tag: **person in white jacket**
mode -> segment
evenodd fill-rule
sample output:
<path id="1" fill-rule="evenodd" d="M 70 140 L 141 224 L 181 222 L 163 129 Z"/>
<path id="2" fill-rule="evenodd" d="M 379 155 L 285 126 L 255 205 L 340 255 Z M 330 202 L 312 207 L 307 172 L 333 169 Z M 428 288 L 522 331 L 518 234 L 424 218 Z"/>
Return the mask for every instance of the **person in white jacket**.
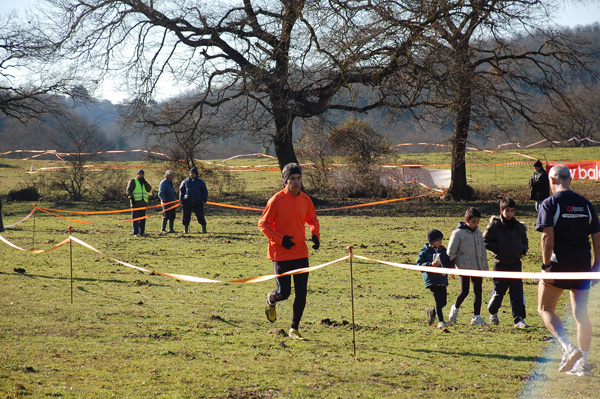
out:
<path id="1" fill-rule="evenodd" d="M 460 223 L 452 233 L 450 238 L 447 252 L 450 257 L 456 257 L 455 262 L 456 268 L 462 269 L 479 270 L 489 270 L 485 244 L 482 233 L 478 228 L 481 218 L 481 214 L 476 208 L 470 207 L 465 211 L 465 221 Z M 460 286 L 460 291 L 456 298 L 455 302 L 451 307 L 449 315 L 449 323 L 456 323 L 459 309 L 463 302 L 469 294 L 469 287 L 472 282 L 475 299 L 474 297 L 474 315 L 471 321 L 471 325 L 487 325 L 480 314 L 482 301 L 482 277 L 459 276 Z"/>

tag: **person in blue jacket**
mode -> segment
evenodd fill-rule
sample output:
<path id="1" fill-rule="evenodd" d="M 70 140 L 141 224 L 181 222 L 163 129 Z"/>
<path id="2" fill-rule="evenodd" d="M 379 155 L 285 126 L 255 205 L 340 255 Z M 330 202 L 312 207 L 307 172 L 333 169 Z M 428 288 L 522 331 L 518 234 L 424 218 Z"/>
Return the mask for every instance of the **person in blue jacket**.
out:
<path id="1" fill-rule="evenodd" d="M 174 222 L 176 215 L 176 208 L 172 208 L 177 204 L 173 204 L 176 198 L 175 188 L 173 182 L 175 174 L 173 170 L 166 170 L 164 178 L 159 185 L 158 197 L 160 198 L 162 204 L 169 204 L 167 205 L 163 205 L 163 215 L 161 233 L 174 233 Z M 167 221 L 169 224 L 169 229 L 167 232 Z"/>
<path id="2" fill-rule="evenodd" d="M 179 191 L 179 197 L 183 206 L 183 218 L 182 222 L 184 226 L 184 233 L 189 233 L 189 226 L 191 219 L 192 211 L 194 212 L 202 228 L 202 233 L 207 233 L 206 224 L 204 213 L 204 205 L 207 201 L 208 197 L 208 193 L 207 188 L 203 180 L 198 177 L 198 171 L 196 167 L 192 167 L 189 172 L 189 177 L 181 183 Z"/>
<path id="3" fill-rule="evenodd" d="M 427 320 L 429 325 L 433 325 L 437 316 L 438 321 L 437 328 L 446 328 L 448 324 L 444 321 L 443 308 L 447 303 L 447 293 L 448 279 L 447 274 L 422 272 L 423 280 L 426 288 L 432 292 L 434 298 L 435 304 L 434 308 L 427 309 Z M 442 244 L 443 235 L 441 231 L 434 229 L 428 231 L 426 236 L 427 240 L 420 252 L 417 259 L 417 265 L 428 266 L 453 268 L 452 260 L 448 255 L 445 248 Z"/>

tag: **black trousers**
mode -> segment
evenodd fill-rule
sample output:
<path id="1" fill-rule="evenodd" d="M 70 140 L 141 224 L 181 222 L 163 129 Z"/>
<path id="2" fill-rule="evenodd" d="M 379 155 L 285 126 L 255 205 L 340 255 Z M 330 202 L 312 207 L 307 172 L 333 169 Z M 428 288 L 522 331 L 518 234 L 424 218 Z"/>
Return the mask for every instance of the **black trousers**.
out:
<path id="1" fill-rule="evenodd" d="M 483 279 L 481 277 L 459 276 L 460 286 L 460 291 L 456 298 L 455 305 L 456 308 L 459 308 L 468 295 L 470 282 L 472 282 L 474 295 L 475 295 L 473 308 L 474 310 L 474 315 L 480 315 L 481 310 L 482 298 L 482 283 Z"/>
<path id="2" fill-rule="evenodd" d="M 140 219 L 142 220 L 134 221 L 132 222 L 133 226 L 133 233 L 134 235 L 145 234 L 145 229 L 146 219 Z M 146 215 L 146 210 L 144 209 L 142 210 L 132 211 L 132 219 L 138 218 Z"/>
<path id="3" fill-rule="evenodd" d="M 194 212 L 199 222 L 202 226 L 206 226 L 206 222 L 204 214 L 204 205 L 202 201 L 197 202 L 192 202 L 194 203 L 186 202 L 183 203 L 183 213 L 182 222 L 184 226 L 189 226 L 191 219 L 192 212 Z"/>
<path id="4" fill-rule="evenodd" d="M 163 219 L 170 220 L 174 220 L 176 217 L 176 209 L 171 209 L 164 212 L 163 213 Z M 168 207 L 163 207 L 164 209 L 168 209 Z"/>
<path id="5" fill-rule="evenodd" d="M 300 321 L 302 317 L 306 303 L 307 291 L 308 273 L 293 275 L 295 292 L 295 297 L 293 305 L 292 328 L 298 329 Z M 269 302 L 274 303 L 285 300 L 291 295 L 291 284 L 292 276 L 289 275 L 276 278 L 277 288 L 269 294 Z M 294 260 L 280 261 L 273 261 L 274 273 L 279 274 L 302 268 L 309 267 L 308 258 L 303 258 Z"/>
<path id="6" fill-rule="evenodd" d="M 490 314 L 497 314 L 499 309 L 500 308 L 505 294 L 509 290 L 509 295 L 513 319 L 515 323 L 519 321 L 520 318 L 525 319 L 526 315 L 525 302 L 523 288 L 523 283 L 521 279 L 493 279 L 494 288 L 488 307 Z"/>
<path id="7" fill-rule="evenodd" d="M 438 321 L 442 322 L 444 321 L 443 310 L 447 303 L 447 286 L 443 285 L 434 285 L 429 287 L 429 289 L 433 295 L 435 303 L 434 310 L 437 317 Z"/>

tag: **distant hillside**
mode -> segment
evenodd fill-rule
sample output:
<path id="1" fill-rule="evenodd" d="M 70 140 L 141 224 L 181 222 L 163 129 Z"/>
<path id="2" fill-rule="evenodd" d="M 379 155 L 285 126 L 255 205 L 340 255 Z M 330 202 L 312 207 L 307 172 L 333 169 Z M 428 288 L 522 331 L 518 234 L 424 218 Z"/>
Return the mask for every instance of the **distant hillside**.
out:
<path id="1" fill-rule="evenodd" d="M 126 105 L 114 104 L 107 100 L 84 103 L 74 103 L 71 98 L 63 98 L 66 107 L 97 127 L 106 150 L 122 150 L 144 148 L 148 145 L 145 138 L 125 129 L 120 121 L 126 110 Z M 382 131 L 390 140 L 393 145 L 409 142 L 445 143 L 452 133 L 451 124 L 444 126 L 416 122 L 408 112 L 390 117 L 391 113 L 387 110 L 381 109 L 357 115 L 377 130 Z M 31 150 L 54 149 L 56 138 L 48 133 L 49 120 L 35 121 L 25 125 L 12 118 L 4 117 L 0 119 L 0 152 L 23 149 Z M 253 153 L 267 151 L 274 155 L 274 151 L 268 137 L 250 137 L 246 134 L 247 130 L 242 129 L 241 133 L 214 143 L 209 143 L 206 147 L 206 153 L 198 156 L 211 158 L 226 157 L 242 153 Z M 511 142 L 533 143 L 541 138 L 537 136 L 528 136 L 517 120 L 509 135 L 489 128 L 470 134 L 469 144 L 482 148 L 495 148 L 500 144 Z M 600 24 L 596 23 L 588 26 L 579 26 L 569 31 L 589 41 L 600 56 Z M 327 116 L 331 125 L 350 117 L 348 113 L 333 111 Z M 223 115 L 235 114 L 237 110 L 231 105 L 222 108 Z M 299 139 L 302 133 L 298 121 L 295 131 L 295 138 Z M 595 85 L 590 76 L 590 85 Z M 530 42 L 522 44 L 531 45 L 536 43 Z M 367 98 L 362 98 L 363 102 L 367 103 Z M 598 64 L 600 70 L 600 57 Z"/>

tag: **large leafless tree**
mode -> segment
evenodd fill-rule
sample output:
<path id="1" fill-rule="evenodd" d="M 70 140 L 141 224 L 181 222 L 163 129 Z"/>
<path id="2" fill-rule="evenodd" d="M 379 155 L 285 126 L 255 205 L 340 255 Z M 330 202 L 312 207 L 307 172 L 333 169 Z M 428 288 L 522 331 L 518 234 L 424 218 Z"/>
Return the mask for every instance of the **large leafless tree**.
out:
<path id="1" fill-rule="evenodd" d="M 564 88 L 583 76 L 595 76 L 589 69 L 593 60 L 585 47 L 577 38 L 553 27 L 552 17 L 559 9 L 561 1 L 517 0 L 433 0 L 420 2 L 422 6 L 411 11 L 423 14 L 423 9 L 438 16 L 416 45 L 411 69 L 399 68 L 396 81 L 389 79 L 386 89 L 391 96 L 398 96 L 401 107 L 406 104 L 406 92 L 417 96 L 411 103 L 421 107 L 416 116 L 454 129 L 449 141 L 452 146 L 452 178 L 448 193 L 453 199 L 469 199 L 472 192 L 467 184 L 465 154 L 469 133 L 491 126 L 497 129 L 508 129 L 515 117 L 523 120 L 539 132 L 545 132 L 544 120 L 536 117 L 537 103 L 540 97 L 551 97 L 556 102 L 565 103 Z M 387 14 L 390 24 L 396 24 L 394 10 L 386 6 L 392 1 L 371 2 L 367 0 L 343 1 L 346 5 L 367 7 L 374 4 L 381 14 Z M 396 83 L 402 84 L 401 90 L 397 90 Z M 406 19 L 406 10 L 400 17 Z"/>
<path id="2" fill-rule="evenodd" d="M 273 128 L 272 138 L 280 167 L 290 162 L 297 161 L 293 146 L 294 120 L 323 114 L 329 109 L 359 110 L 365 111 L 382 104 L 376 96 L 371 102 L 356 98 L 357 86 L 377 87 L 406 60 L 411 45 L 431 21 L 420 13 L 416 20 L 407 20 L 398 25 L 382 24 L 381 18 L 360 9 L 355 10 L 336 8 L 333 2 L 297 0 L 239 0 L 222 2 L 190 0 L 166 1 L 117 0 L 46 0 L 54 7 L 47 14 L 53 23 L 46 25 L 63 37 L 56 37 L 63 50 L 63 57 L 78 68 L 94 66 L 100 75 L 119 70 L 136 93 L 135 105 L 145 105 L 157 94 L 162 80 L 169 78 L 172 83 L 199 93 L 187 112 L 201 115 L 206 107 L 218 107 L 227 102 L 234 102 L 238 108 L 231 119 L 252 119 Z M 146 113 L 145 119 L 158 127 L 165 123 Z"/>

